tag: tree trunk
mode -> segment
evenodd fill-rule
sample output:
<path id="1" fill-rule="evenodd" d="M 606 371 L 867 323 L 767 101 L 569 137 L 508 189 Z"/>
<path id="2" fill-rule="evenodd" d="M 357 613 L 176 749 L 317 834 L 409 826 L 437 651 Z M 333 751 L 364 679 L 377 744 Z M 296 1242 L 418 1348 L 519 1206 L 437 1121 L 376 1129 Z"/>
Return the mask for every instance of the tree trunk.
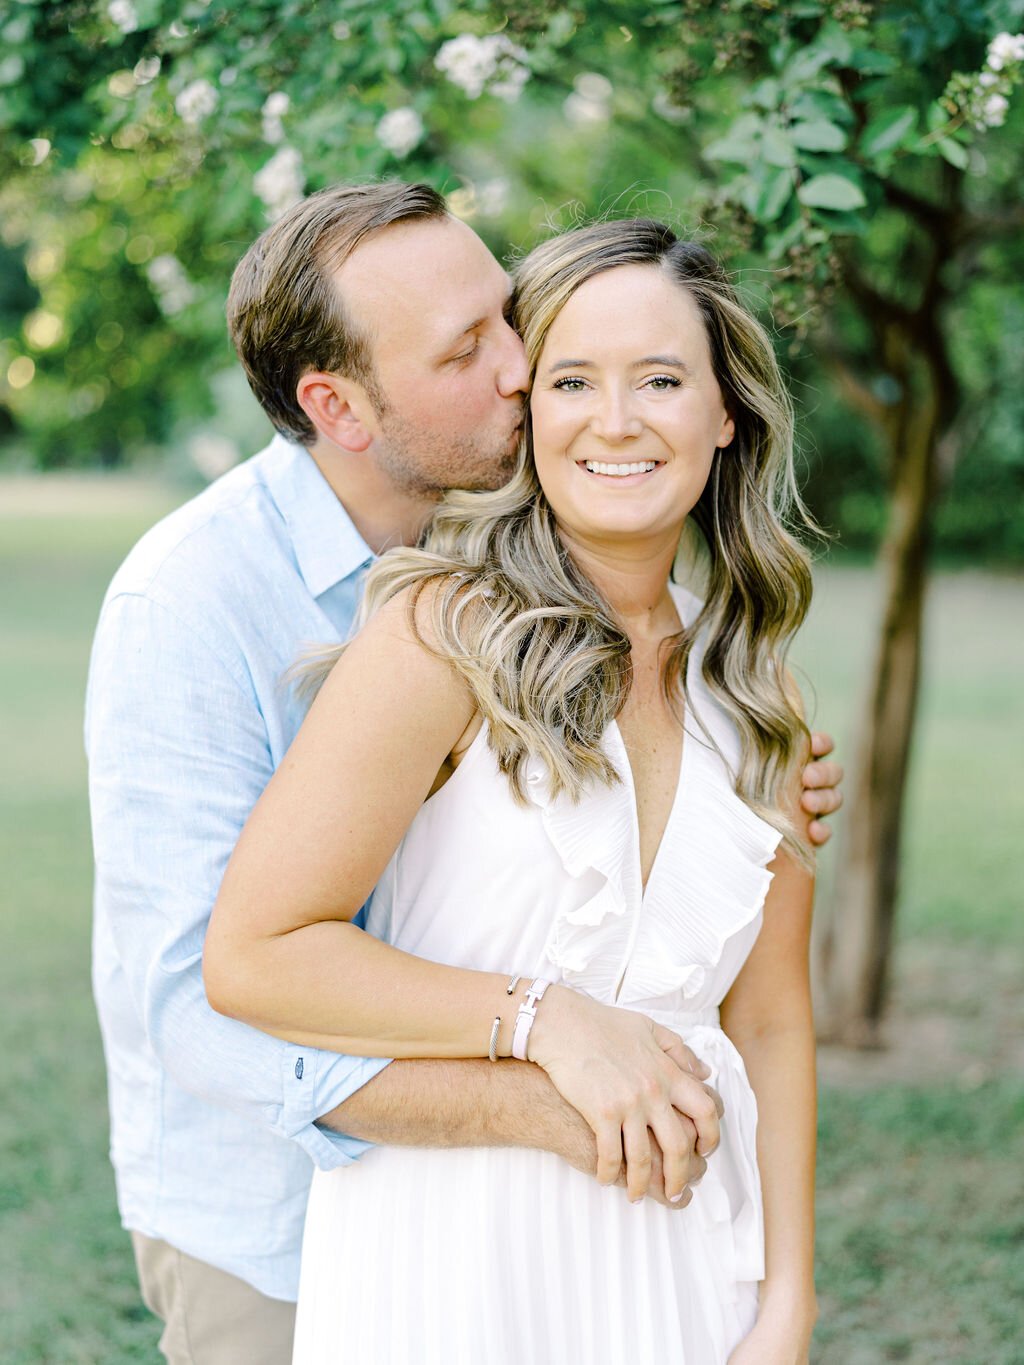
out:
<path id="1" fill-rule="evenodd" d="M 886 995 L 898 878 L 903 800 L 918 694 L 925 587 L 932 504 L 935 498 L 941 397 L 934 369 L 905 336 L 889 339 L 899 359 L 892 368 L 903 375 L 903 396 L 887 423 L 893 481 L 889 524 L 879 557 L 883 575 L 882 615 L 852 760 L 831 913 L 820 942 L 818 1015 L 820 1037 L 856 1046 L 876 1046 Z"/>

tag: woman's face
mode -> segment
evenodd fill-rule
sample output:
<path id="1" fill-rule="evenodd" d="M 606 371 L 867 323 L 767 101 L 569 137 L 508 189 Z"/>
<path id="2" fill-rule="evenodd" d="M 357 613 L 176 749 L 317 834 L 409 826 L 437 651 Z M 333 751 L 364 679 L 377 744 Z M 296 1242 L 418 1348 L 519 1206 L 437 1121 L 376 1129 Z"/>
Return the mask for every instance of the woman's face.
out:
<path id="1" fill-rule="evenodd" d="M 656 266 L 628 265 L 609 270 L 584 283 L 573 295 L 550 327 L 538 364 L 530 402 L 537 475 L 561 527 L 576 539 L 595 542 L 676 535 L 705 487 L 716 449 L 730 444 L 735 430 L 711 367 L 710 352 L 702 317 L 689 295 Z"/>

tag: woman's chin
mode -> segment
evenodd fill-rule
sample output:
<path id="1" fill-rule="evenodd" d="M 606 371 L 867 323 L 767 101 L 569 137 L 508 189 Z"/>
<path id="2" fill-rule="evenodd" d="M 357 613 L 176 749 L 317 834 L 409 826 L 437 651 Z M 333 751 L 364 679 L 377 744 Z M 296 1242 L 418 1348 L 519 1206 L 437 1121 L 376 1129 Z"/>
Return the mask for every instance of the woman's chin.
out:
<path id="1" fill-rule="evenodd" d="M 564 516 L 554 507 L 558 528 L 571 539 L 595 548 L 633 546 L 639 549 L 659 549 L 666 544 L 675 545 L 679 540 L 688 510 L 660 516 L 652 516 L 650 509 L 622 507 L 603 509 L 601 516 L 591 512 L 587 515 L 581 515 L 578 509 L 567 510 Z"/>

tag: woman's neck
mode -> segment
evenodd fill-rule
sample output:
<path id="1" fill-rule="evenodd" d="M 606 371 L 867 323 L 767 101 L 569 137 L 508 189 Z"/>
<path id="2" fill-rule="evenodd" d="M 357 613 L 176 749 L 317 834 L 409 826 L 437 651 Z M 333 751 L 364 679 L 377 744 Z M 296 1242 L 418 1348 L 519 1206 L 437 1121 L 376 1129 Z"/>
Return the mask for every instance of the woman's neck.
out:
<path id="1" fill-rule="evenodd" d="M 620 545 L 589 542 L 560 527 L 559 535 L 578 566 L 601 592 L 631 640 L 661 639 L 678 630 L 678 616 L 668 586 L 672 567 L 678 547 L 679 534 L 669 535 L 655 542 L 624 542 Z"/>

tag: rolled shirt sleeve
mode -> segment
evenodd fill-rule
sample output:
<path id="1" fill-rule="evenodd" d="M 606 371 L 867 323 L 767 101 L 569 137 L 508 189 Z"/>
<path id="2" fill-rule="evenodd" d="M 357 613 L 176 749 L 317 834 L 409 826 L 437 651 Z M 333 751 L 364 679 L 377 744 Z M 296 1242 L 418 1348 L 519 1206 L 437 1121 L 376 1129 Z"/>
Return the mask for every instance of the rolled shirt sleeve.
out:
<path id="1" fill-rule="evenodd" d="M 178 1087 L 199 1100 L 225 1108 L 301 1146 L 317 1166 L 327 1169 L 349 1162 L 366 1150 L 367 1143 L 318 1127 L 315 1123 L 386 1066 L 385 1059 L 356 1058 L 288 1044 L 214 1012 L 206 1001 L 202 978 L 202 949 L 208 919 L 229 858 L 246 819 L 276 766 L 265 717 L 243 651 L 213 647 L 202 631 L 144 593 L 120 593 L 105 603 L 92 654 L 86 718 L 96 875 L 94 973 L 112 1085 L 120 1073 L 117 1053 L 129 1054 L 144 1046 Z"/>

